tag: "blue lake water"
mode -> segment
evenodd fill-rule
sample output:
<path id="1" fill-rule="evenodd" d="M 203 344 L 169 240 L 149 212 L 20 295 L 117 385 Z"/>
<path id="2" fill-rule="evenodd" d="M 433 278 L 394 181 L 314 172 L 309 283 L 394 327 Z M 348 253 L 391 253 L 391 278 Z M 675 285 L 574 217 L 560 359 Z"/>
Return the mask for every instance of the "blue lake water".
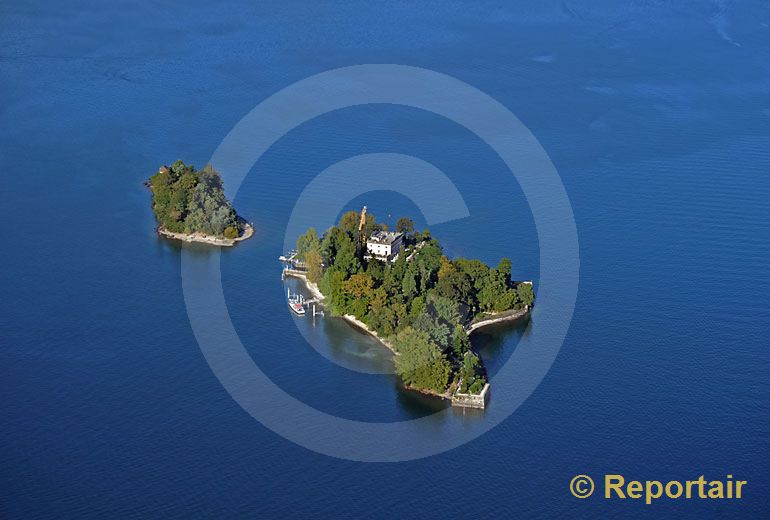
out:
<path id="1" fill-rule="evenodd" d="M 728 516 L 767 517 L 770 506 L 770 242 L 770 8 L 761 2 L 698 2 L 679 7 L 646 3 L 537 2 L 539 6 L 453 3 L 341 4 L 235 2 L 220 6 L 199 2 L 150 4 L 27 1 L 0 5 L 0 220 L 3 224 L 0 281 L 0 514 L 3 518 L 122 517 L 487 517 Z M 398 463 L 362 463 L 333 458 L 296 446 L 257 422 L 235 403 L 209 368 L 188 322 L 180 276 L 182 245 L 157 238 L 144 181 L 159 165 L 181 158 L 202 167 L 231 128 L 255 105 L 291 83 L 332 68 L 365 63 L 400 63 L 447 73 L 488 93 L 517 115 L 539 140 L 557 167 L 572 204 L 580 243 L 580 283 L 576 310 L 564 345 L 544 381 L 514 414 L 477 440 L 430 458 Z M 442 418 L 423 434 L 457 431 L 485 416 L 447 412 L 441 403 L 403 391 L 389 372 L 390 353 L 339 319 L 294 318 L 288 311 L 278 262 L 290 213 L 304 186 L 325 168 L 357 153 L 397 152 L 432 162 L 452 180 L 467 204 L 471 216 L 430 228 L 450 256 L 475 256 L 490 263 L 511 256 L 514 278 L 539 280 L 539 247 L 534 221 L 522 191 L 500 158 L 481 139 L 454 123 L 414 108 L 374 105 L 340 110 L 307 122 L 278 141 L 253 168 L 235 197 L 235 205 L 256 227 L 256 237 L 221 253 L 223 288 L 232 320 L 251 358 L 285 392 L 331 415 L 366 422 L 401 421 L 435 414 Z M 578 473 L 664 480 L 733 475 L 749 482 L 743 501 L 661 501 L 657 504 L 572 498 L 566 485 Z M 474 338 L 492 377 L 539 323 L 490 328 Z M 376 191 L 349 201 L 339 211 L 366 206 L 383 221 L 413 214 L 421 227 L 426 224 L 415 203 L 394 192 Z M 195 245 L 189 252 L 205 261 L 212 251 Z"/>

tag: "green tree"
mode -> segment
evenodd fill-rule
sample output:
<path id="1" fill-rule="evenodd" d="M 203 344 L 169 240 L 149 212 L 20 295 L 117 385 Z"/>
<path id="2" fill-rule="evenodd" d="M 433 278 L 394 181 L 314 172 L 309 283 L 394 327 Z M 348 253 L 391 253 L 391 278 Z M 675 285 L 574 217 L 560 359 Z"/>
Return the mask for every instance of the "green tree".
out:
<path id="1" fill-rule="evenodd" d="M 438 295 L 432 297 L 432 303 L 437 315 L 440 319 L 453 325 L 459 321 L 460 317 L 460 313 L 458 307 L 458 303 L 454 300 Z"/>
<path id="2" fill-rule="evenodd" d="M 384 333 L 383 326 L 385 322 L 384 316 L 387 309 L 387 294 L 383 288 L 379 287 L 380 288 L 373 289 L 371 297 L 369 301 L 369 320 L 373 328 L 378 332 Z M 390 330 L 387 335 L 391 334 L 393 330 Z"/>
<path id="3" fill-rule="evenodd" d="M 508 310 L 513 309 L 515 305 L 519 300 L 517 292 L 515 289 L 509 288 L 504 291 L 497 299 L 494 303 L 493 308 L 494 312 L 502 312 Z"/>
<path id="4" fill-rule="evenodd" d="M 392 311 L 392 316 L 394 327 L 394 331 L 404 326 L 405 323 L 408 316 L 408 308 L 406 304 L 402 301 L 395 301 L 390 303 L 389 307 Z"/>
<path id="5" fill-rule="evenodd" d="M 345 278 L 343 273 L 334 269 L 328 269 L 324 274 L 319 285 L 321 292 L 327 297 L 330 308 L 334 314 L 345 314 L 348 312 L 347 305 L 347 299 L 344 287 Z"/>
<path id="6" fill-rule="evenodd" d="M 320 250 L 320 242 L 315 228 L 311 227 L 305 234 L 300 236 L 297 241 L 297 256 L 299 260 L 306 261 L 306 256 L 308 252 L 315 249 Z"/>
<path id="7" fill-rule="evenodd" d="M 445 324 L 438 321 L 426 312 L 418 316 L 413 322 L 414 328 L 420 331 L 428 334 L 432 341 L 443 349 L 448 348 L 450 339 L 449 336 L 449 327 Z"/>
<path id="8" fill-rule="evenodd" d="M 361 269 L 361 265 L 356 253 L 356 248 L 354 243 L 348 235 L 343 233 L 337 236 L 338 241 L 336 255 L 334 262 L 334 268 L 342 273 L 346 278 L 357 272 Z"/>
<path id="9" fill-rule="evenodd" d="M 360 222 L 360 213 L 353 211 L 349 211 L 344 213 L 341 217 L 339 221 L 339 228 L 349 234 L 350 237 L 356 237 L 358 233 L 358 229 Z"/>
<path id="10" fill-rule="evenodd" d="M 469 337 L 464 328 L 460 324 L 456 324 L 452 336 L 452 350 L 457 359 L 462 359 L 465 353 L 470 350 L 471 346 Z"/>
<path id="11" fill-rule="evenodd" d="M 194 171 L 194 165 L 186 165 L 182 160 L 178 160 L 173 163 L 169 169 L 172 175 L 178 178 L 185 173 Z"/>
<path id="12" fill-rule="evenodd" d="M 473 383 L 468 389 L 469 393 L 474 394 L 480 394 L 486 382 L 483 378 L 477 377 Z"/>
<path id="13" fill-rule="evenodd" d="M 438 281 L 436 285 L 436 289 L 440 295 L 458 302 L 464 302 L 470 307 L 476 306 L 476 300 L 470 278 L 465 274 L 455 269 L 447 270 L 443 272 L 440 268 L 438 275 Z"/>
<path id="14" fill-rule="evenodd" d="M 413 297 L 417 292 L 417 285 L 415 269 L 414 270 L 411 265 L 406 271 L 402 281 L 401 288 L 403 294 L 408 298 Z"/>
<path id="15" fill-rule="evenodd" d="M 420 278 L 420 292 L 425 292 L 432 287 L 442 262 L 442 253 L 440 248 L 436 244 L 428 243 L 417 251 L 412 261 L 418 271 Z"/>
<path id="16" fill-rule="evenodd" d="M 412 299 L 409 309 L 409 316 L 411 320 L 415 320 L 422 314 L 425 312 L 425 298 L 422 296 L 417 296 Z"/>
<path id="17" fill-rule="evenodd" d="M 491 311 L 495 310 L 496 302 L 503 297 L 507 289 L 504 278 L 504 275 L 494 269 L 490 271 L 485 284 L 482 289 L 478 294 L 479 306 L 486 311 Z"/>
<path id="18" fill-rule="evenodd" d="M 510 259 L 506 258 L 502 258 L 498 264 L 497 271 L 503 275 L 504 281 L 506 287 L 510 285 L 511 281 L 511 277 L 512 263 Z"/>
<path id="19" fill-rule="evenodd" d="M 333 226 L 325 233 L 321 241 L 320 250 L 323 263 L 328 267 L 333 266 L 336 260 L 336 257 L 339 245 L 345 234 L 338 227 Z"/>
<path id="20" fill-rule="evenodd" d="M 518 297 L 522 304 L 527 306 L 531 306 L 534 301 L 534 294 L 533 289 L 531 284 L 526 282 L 518 283 L 517 291 Z"/>
<path id="21" fill-rule="evenodd" d="M 462 362 L 459 371 L 459 375 L 462 381 L 460 392 L 467 393 L 477 394 L 482 390 L 486 380 L 484 376 L 481 362 L 477 355 L 468 349 L 463 355 Z"/>
<path id="22" fill-rule="evenodd" d="M 376 259 L 372 259 L 367 262 L 366 271 L 367 274 L 372 277 L 376 285 L 381 285 L 384 279 L 385 265 L 382 261 Z"/>
<path id="23" fill-rule="evenodd" d="M 453 262 L 460 272 L 464 273 L 469 277 L 476 292 L 482 290 L 486 283 L 489 275 L 490 269 L 488 266 L 479 260 L 474 259 L 472 260 L 462 258 L 454 260 Z"/>
<path id="24" fill-rule="evenodd" d="M 346 232 L 346 233 L 357 242 L 359 237 L 360 213 L 355 211 L 348 211 L 341 216 L 339 223 L 339 228 Z M 371 236 L 372 232 L 379 228 L 376 222 L 376 217 L 371 213 L 366 213 L 363 229 L 366 236 Z"/>
<path id="25" fill-rule="evenodd" d="M 414 230 L 414 221 L 406 217 L 402 217 L 397 220 L 396 226 L 396 231 L 406 234 L 411 234 Z"/>
<path id="26" fill-rule="evenodd" d="M 309 281 L 318 284 L 323 275 L 322 258 L 320 252 L 320 248 L 315 248 L 309 250 L 306 254 L 305 261 L 307 265 L 307 276 Z"/>
<path id="27" fill-rule="evenodd" d="M 461 392 L 466 392 L 468 387 L 474 382 L 479 361 L 478 357 L 471 351 L 469 350 L 463 353 L 461 368 L 459 374 L 463 380 L 463 384 L 461 388 Z"/>
<path id="28" fill-rule="evenodd" d="M 408 327 L 396 335 L 392 342 L 394 346 L 401 355 L 395 357 L 395 364 L 396 372 L 403 382 L 413 388 L 430 390 L 438 392 L 445 391 L 451 369 L 450 364 L 437 346 L 433 344 L 425 333 Z"/>
<path id="29" fill-rule="evenodd" d="M 368 275 L 364 273 L 358 273 L 352 275 L 345 283 L 345 289 L 349 296 L 353 298 L 369 300 L 372 296 L 374 284 L 373 279 Z"/>

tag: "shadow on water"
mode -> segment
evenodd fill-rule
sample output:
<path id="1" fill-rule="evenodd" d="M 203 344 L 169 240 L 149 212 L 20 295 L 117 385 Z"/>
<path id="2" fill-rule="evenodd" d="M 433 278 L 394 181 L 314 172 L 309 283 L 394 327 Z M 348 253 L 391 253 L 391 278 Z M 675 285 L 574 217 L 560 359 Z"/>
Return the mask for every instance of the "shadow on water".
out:
<path id="1" fill-rule="evenodd" d="M 441 398 L 425 395 L 405 388 L 398 378 L 394 378 L 395 382 L 397 402 L 407 416 L 420 417 L 432 414 L 443 410 L 449 406 L 449 401 Z"/>
<path id="2" fill-rule="evenodd" d="M 472 347 L 482 359 L 490 380 L 508 360 L 522 338 L 528 335 L 532 326 L 531 314 L 524 318 L 510 323 L 502 323 L 489 325 L 472 333 L 471 338 Z"/>
<path id="3" fill-rule="evenodd" d="M 156 241 L 156 251 L 161 254 L 171 253 L 180 258 L 183 251 L 196 258 L 206 258 L 216 253 L 225 256 L 237 249 L 239 244 L 232 247 L 221 247 L 208 244 L 193 242 L 187 242 L 158 235 L 154 230 Z"/>
<path id="4" fill-rule="evenodd" d="M 451 407 L 452 417 L 459 419 L 469 420 L 473 422 L 480 421 L 484 419 L 485 415 L 485 410 L 473 408 L 457 407 Z"/>

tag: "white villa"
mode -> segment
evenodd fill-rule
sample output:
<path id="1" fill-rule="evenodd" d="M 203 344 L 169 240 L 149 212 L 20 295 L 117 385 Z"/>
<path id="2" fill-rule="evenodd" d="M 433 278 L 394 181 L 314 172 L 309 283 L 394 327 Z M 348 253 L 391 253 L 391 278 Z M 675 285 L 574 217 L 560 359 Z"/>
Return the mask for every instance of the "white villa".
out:
<path id="1" fill-rule="evenodd" d="M 377 230 L 372 233 L 371 237 L 368 238 L 366 243 L 367 251 L 367 258 L 373 257 L 380 260 L 393 262 L 397 259 L 398 255 L 402 248 L 403 244 L 403 233 Z"/>

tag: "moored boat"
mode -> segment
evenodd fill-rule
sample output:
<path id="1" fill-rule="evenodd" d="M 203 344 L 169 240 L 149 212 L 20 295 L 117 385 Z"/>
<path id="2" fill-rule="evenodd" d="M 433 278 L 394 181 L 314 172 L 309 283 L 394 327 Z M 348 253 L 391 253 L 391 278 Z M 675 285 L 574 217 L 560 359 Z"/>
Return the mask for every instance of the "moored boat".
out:
<path id="1" fill-rule="evenodd" d="M 297 314 L 300 315 L 304 315 L 306 311 L 305 310 L 301 303 L 297 300 L 289 300 L 288 305 L 289 303 L 289 308 Z"/>
<path id="2" fill-rule="evenodd" d="M 302 316 L 306 312 L 304 308 L 302 298 L 300 295 L 296 295 L 292 296 L 289 289 L 287 291 L 287 295 L 288 305 L 290 309 L 298 315 Z"/>

